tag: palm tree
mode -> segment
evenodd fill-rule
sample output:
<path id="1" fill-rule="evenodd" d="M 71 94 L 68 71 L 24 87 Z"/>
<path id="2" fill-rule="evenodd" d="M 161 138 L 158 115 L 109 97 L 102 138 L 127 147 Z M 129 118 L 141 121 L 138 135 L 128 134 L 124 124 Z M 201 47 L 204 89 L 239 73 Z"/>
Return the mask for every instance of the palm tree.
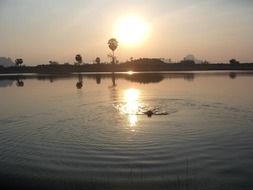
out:
<path id="1" fill-rule="evenodd" d="M 117 48 L 118 46 L 118 42 L 115 38 L 111 38 L 108 42 L 109 47 L 112 51 L 113 53 L 113 57 L 112 55 L 113 62 L 111 63 L 115 64 L 115 59 L 114 52 Z"/>
<path id="2" fill-rule="evenodd" d="M 79 54 L 78 53 L 75 57 L 76 63 L 78 65 L 82 65 L 80 64 L 84 61 L 82 61 L 82 56 Z"/>
<path id="3" fill-rule="evenodd" d="M 17 59 L 15 60 L 16 66 L 21 66 L 23 63 L 23 59 Z"/>
<path id="4" fill-rule="evenodd" d="M 95 60 L 96 63 L 99 64 L 100 64 L 100 58 L 98 56 Z"/>

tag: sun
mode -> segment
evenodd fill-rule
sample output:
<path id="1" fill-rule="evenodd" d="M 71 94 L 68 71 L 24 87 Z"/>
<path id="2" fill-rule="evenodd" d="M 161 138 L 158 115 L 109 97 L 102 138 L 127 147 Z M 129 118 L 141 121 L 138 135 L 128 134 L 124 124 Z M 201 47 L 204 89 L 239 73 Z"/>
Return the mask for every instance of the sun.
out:
<path id="1" fill-rule="evenodd" d="M 116 27 L 116 36 L 120 43 L 122 43 L 126 45 L 137 45 L 142 43 L 147 37 L 149 32 L 149 28 L 147 24 L 141 18 L 137 16 L 134 16 L 130 15 L 132 16 L 127 16 L 120 19 L 119 20 Z"/>

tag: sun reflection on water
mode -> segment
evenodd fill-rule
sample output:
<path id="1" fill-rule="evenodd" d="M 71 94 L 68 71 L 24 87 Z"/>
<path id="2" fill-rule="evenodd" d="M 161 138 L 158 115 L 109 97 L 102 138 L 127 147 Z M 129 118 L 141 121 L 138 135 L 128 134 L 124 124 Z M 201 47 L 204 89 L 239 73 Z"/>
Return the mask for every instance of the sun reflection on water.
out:
<path id="1" fill-rule="evenodd" d="M 125 103 L 123 108 L 123 112 L 128 115 L 128 119 L 129 125 L 132 129 L 134 131 L 136 131 L 132 128 L 136 127 L 138 120 L 137 114 L 138 114 L 140 106 L 140 91 L 137 89 L 131 88 L 124 91 L 124 103 Z"/>
<path id="2" fill-rule="evenodd" d="M 127 72 L 128 75 L 133 75 L 134 73 L 134 72 L 130 70 L 130 71 Z"/>
<path id="3" fill-rule="evenodd" d="M 137 124 L 138 120 L 137 115 L 128 115 L 129 126 L 131 127 L 131 131 L 133 131 L 134 133 L 135 129 L 135 128 Z"/>

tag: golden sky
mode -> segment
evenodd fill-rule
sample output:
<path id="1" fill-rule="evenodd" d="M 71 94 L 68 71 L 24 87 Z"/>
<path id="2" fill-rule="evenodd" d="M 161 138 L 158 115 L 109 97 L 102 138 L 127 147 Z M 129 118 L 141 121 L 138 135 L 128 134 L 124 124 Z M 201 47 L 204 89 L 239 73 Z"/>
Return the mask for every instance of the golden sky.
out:
<path id="1" fill-rule="evenodd" d="M 228 62 L 232 57 L 244 62 L 253 61 L 253 24 L 253 1 L 249 0 L 238 1 L 234 0 L 140 0 L 127 0 L 123 1 L 113 0 L 75 0 L 71 1 L 63 0 L 0 0 L 0 57 L 23 58 L 26 65 L 46 64 L 50 59 L 61 63 L 68 62 L 73 63 L 76 54 L 81 54 L 85 62 L 92 62 L 97 56 L 101 58 L 102 62 L 109 62 L 107 55 L 110 51 L 106 43 L 110 37 L 118 37 L 119 46 L 115 53 L 120 61 L 125 61 L 131 57 L 136 58 L 144 57 L 167 58 L 178 61 L 188 54 L 194 54 L 197 58 L 214 62 Z M 133 35 L 129 39 L 128 34 Z"/>

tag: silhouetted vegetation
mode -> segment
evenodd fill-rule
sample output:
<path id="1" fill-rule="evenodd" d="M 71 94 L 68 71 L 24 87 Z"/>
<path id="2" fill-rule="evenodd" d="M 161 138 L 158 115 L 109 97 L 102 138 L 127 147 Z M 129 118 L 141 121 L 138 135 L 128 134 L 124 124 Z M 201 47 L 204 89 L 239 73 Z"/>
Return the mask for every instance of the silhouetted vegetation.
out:
<path id="1" fill-rule="evenodd" d="M 117 48 L 118 46 L 118 42 L 115 38 L 111 38 L 110 40 L 109 38 L 108 45 L 109 47 L 112 51 L 113 52 L 112 57 L 112 64 L 115 64 L 115 59 L 114 52 Z"/>
<path id="2" fill-rule="evenodd" d="M 185 65 L 194 65 L 195 63 L 195 61 L 193 60 L 183 60 L 178 64 Z"/>
<path id="3" fill-rule="evenodd" d="M 129 68 L 129 66 L 134 68 L 135 67 L 149 67 L 153 66 L 154 68 L 154 66 L 158 67 L 168 65 L 160 59 L 154 58 L 142 58 L 140 59 L 135 59 L 137 60 L 129 59 L 131 60 L 121 64 L 123 66 L 128 66 Z"/>
<path id="4" fill-rule="evenodd" d="M 54 65 L 52 66 L 56 65 L 60 65 L 58 62 L 54 61 L 49 61 L 49 65 Z"/>
<path id="5" fill-rule="evenodd" d="M 82 61 L 82 56 L 79 54 L 78 53 L 75 57 L 76 63 L 75 61 L 75 65 L 79 65 L 78 66 L 82 64 L 83 60 Z"/>
<path id="6" fill-rule="evenodd" d="M 232 59 L 229 61 L 231 65 L 236 65 L 240 64 L 240 62 L 234 59 Z"/>
<path id="7" fill-rule="evenodd" d="M 23 59 L 16 59 L 15 62 L 16 66 L 20 67 L 23 63 Z"/>
<path id="8" fill-rule="evenodd" d="M 100 60 L 101 61 L 99 57 L 98 56 L 95 60 L 96 64 L 100 64 Z"/>
<path id="9" fill-rule="evenodd" d="M 76 72 L 116 72 L 137 71 L 196 71 L 219 70 L 253 70 L 253 63 L 243 63 L 237 64 L 239 63 L 228 64 L 224 63 L 214 64 L 196 64 L 190 60 L 184 60 L 179 63 L 170 64 L 164 62 L 160 59 L 154 58 L 144 58 L 127 61 L 123 63 L 119 64 L 108 64 L 96 62 L 96 64 L 82 64 L 82 58 L 78 53 L 75 65 L 69 63 L 59 64 L 58 62 L 52 61 L 48 64 L 41 65 L 35 66 L 30 66 L 14 67 L 16 66 L 8 67 L 0 67 L 0 73 L 29 73 L 52 74 L 64 74 Z"/>
<path id="10" fill-rule="evenodd" d="M 205 60 L 206 61 L 202 61 L 201 64 L 211 64 L 209 62 Z"/>

